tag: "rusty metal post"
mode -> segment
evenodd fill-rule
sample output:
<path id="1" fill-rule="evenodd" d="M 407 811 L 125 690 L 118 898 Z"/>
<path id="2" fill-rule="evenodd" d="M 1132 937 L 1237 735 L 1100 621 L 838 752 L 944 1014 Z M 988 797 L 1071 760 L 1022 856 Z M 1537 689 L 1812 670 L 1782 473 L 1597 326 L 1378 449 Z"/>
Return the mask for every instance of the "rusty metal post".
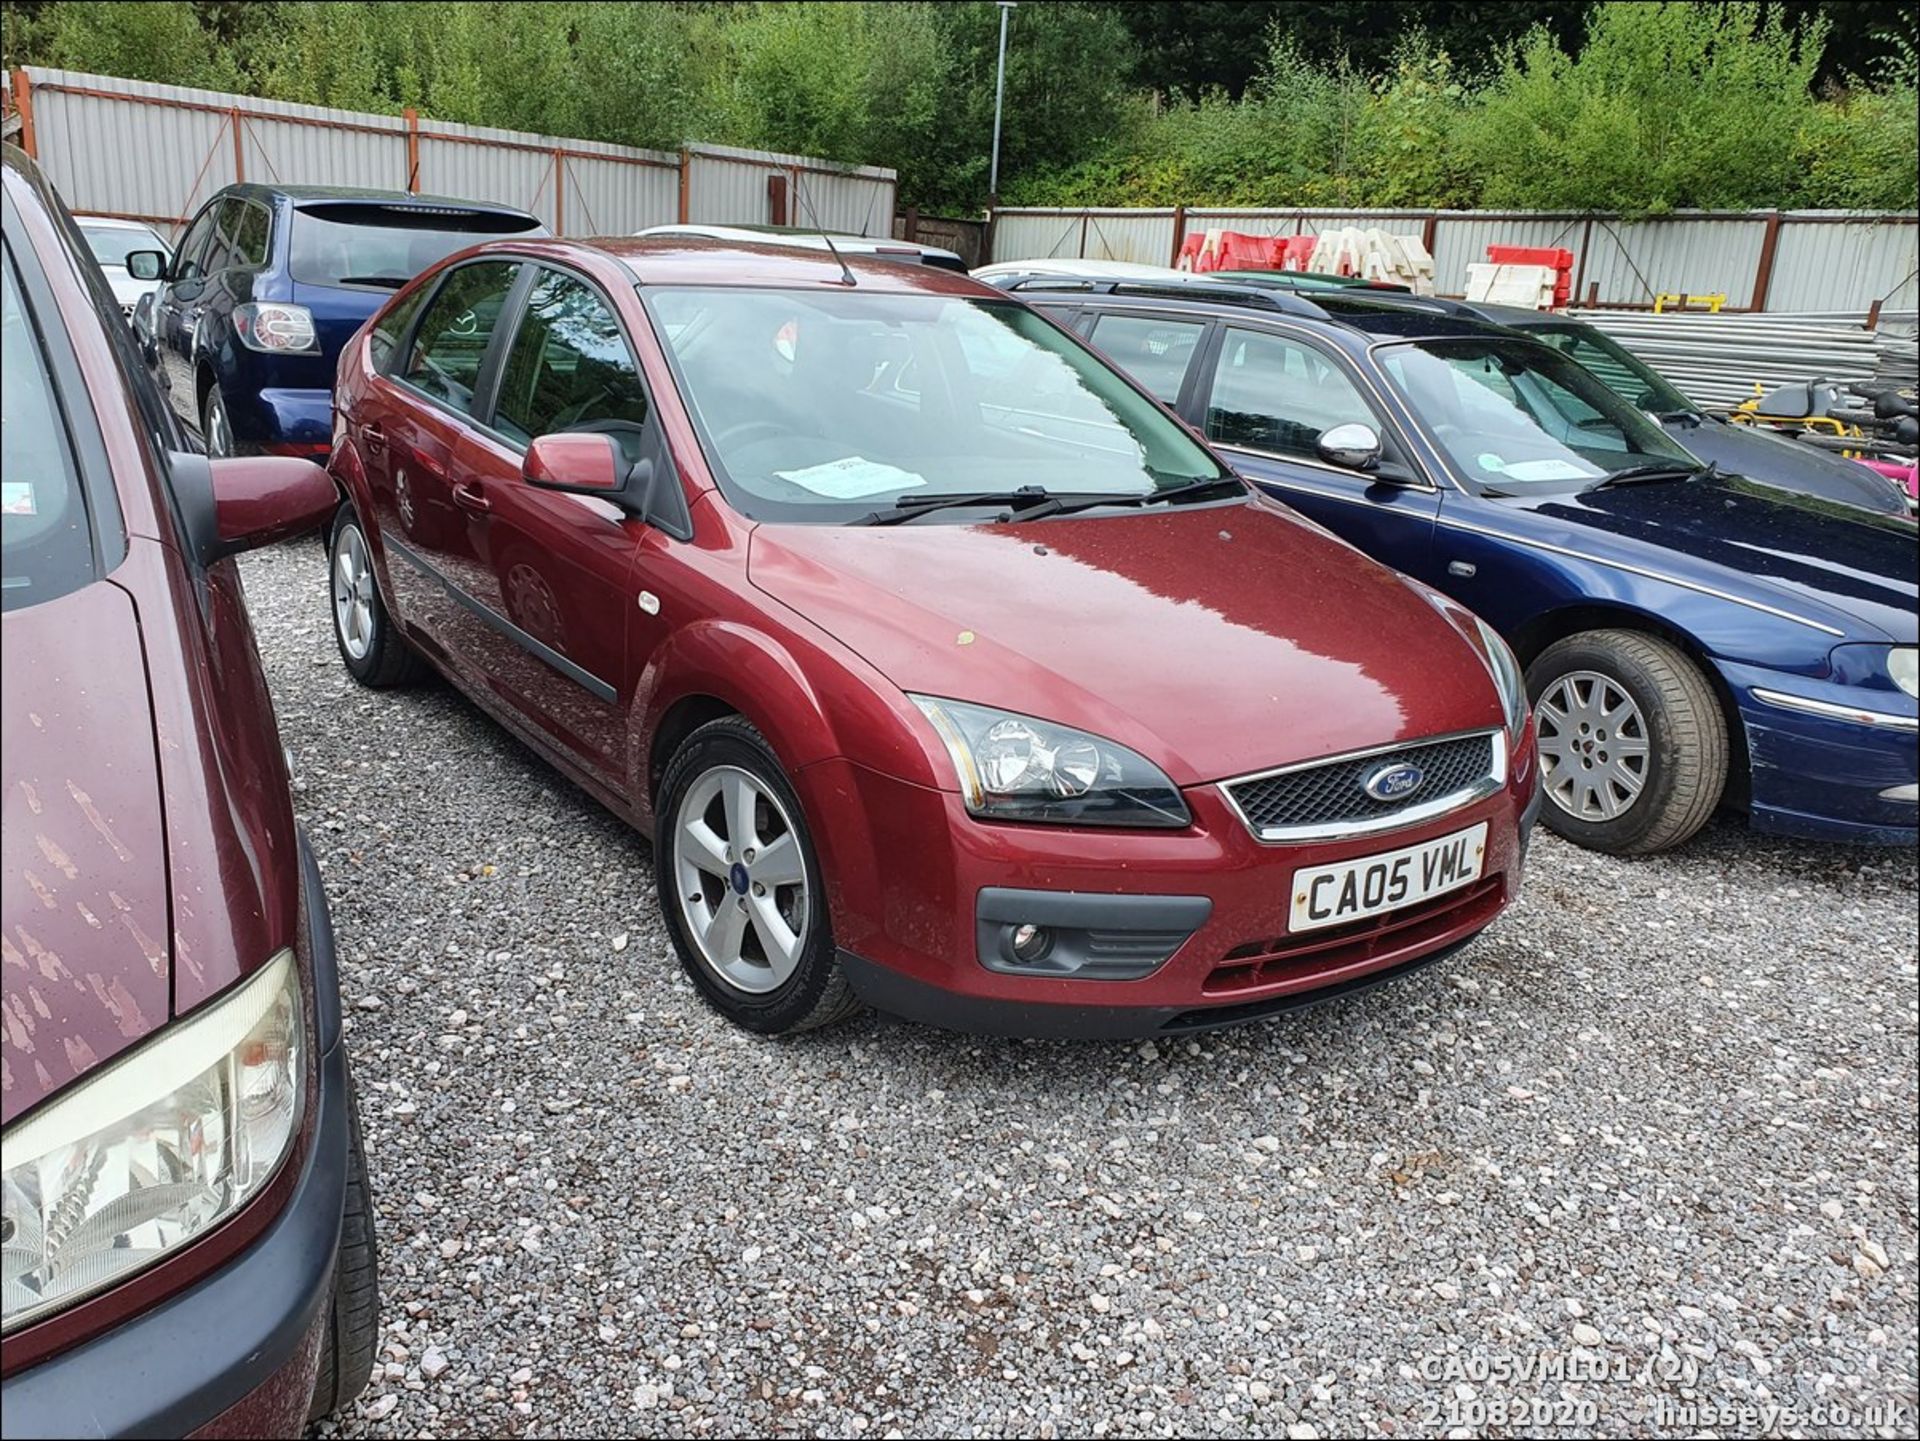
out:
<path id="1" fill-rule="evenodd" d="M 234 169 L 234 177 L 236 184 L 245 180 L 244 156 L 244 143 L 242 131 L 242 115 L 239 107 L 232 107 L 229 112 L 229 122 L 232 132 Z"/>
<path id="2" fill-rule="evenodd" d="M 776 226 L 784 226 L 788 224 L 788 176 L 774 173 L 767 176 L 767 191 L 769 214 L 769 223 Z"/>
<path id="3" fill-rule="evenodd" d="M 29 156 L 37 159 L 37 147 L 32 105 L 30 80 L 23 67 L 16 67 L 12 74 L 12 95 L 14 107 L 20 118 L 20 146 Z"/>
<path id="4" fill-rule="evenodd" d="M 690 194 L 691 156 L 688 148 L 683 147 L 680 152 L 679 172 L 678 221 L 682 224 L 688 223 L 690 215 Z"/>
<path id="5" fill-rule="evenodd" d="M 554 202 L 555 214 L 554 235 L 560 236 L 565 234 L 564 215 L 564 158 L 562 149 L 556 146 L 553 151 L 555 197 Z"/>
<path id="6" fill-rule="evenodd" d="M 1590 215 L 1586 220 L 1577 263 L 1577 268 L 1572 287 L 1572 293 L 1579 294 L 1584 282 L 1587 266 L 1588 254 L 1591 244 L 1593 222 Z M 1597 281 L 1594 292 L 1597 296 Z"/>
<path id="7" fill-rule="evenodd" d="M 1423 223 L 1422 238 L 1422 245 L 1430 260 L 1434 255 L 1437 236 L 1437 214 L 1429 214 Z"/>
<path id="8" fill-rule="evenodd" d="M 1088 230 L 1090 219 L 1090 214 L 1083 212 L 1081 219 L 1080 236 L 1078 258 L 1086 258 L 1086 250 Z"/>
<path id="9" fill-rule="evenodd" d="M 908 206 L 905 211 L 904 233 L 901 238 L 909 242 L 917 242 L 919 230 L 919 211 L 917 206 Z"/>
<path id="10" fill-rule="evenodd" d="M 419 149 L 420 136 L 418 111 L 408 106 L 403 112 L 407 130 L 407 177 L 406 188 L 409 193 L 419 193 L 420 154 Z"/>
<path id="11" fill-rule="evenodd" d="M 1186 206 L 1182 203 L 1174 207 L 1172 242 L 1169 266 L 1177 267 L 1184 243 L 1186 231 Z"/>
<path id="12" fill-rule="evenodd" d="M 1780 212 L 1775 210 L 1768 213 L 1760 253 L 1758 258 L 1749 309 L 1756 312 L 1765 310 L 1773 276 L 1782 219 Z"/>

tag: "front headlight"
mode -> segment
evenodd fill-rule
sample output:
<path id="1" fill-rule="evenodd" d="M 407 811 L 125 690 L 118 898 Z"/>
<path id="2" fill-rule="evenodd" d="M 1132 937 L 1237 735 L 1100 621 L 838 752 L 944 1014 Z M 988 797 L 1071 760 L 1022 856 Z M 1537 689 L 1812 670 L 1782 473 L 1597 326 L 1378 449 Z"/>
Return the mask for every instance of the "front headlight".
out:
<path id="1" fill-rule="evenodd" d="M 299 1129 L 306 1045 L 298 975 L 291 952 L 283 952 L 231 995 L 166 1030 L 5 1133 L 0 1229 L 4 1236 L 3 1325 L 6 1331 L 118 1283 L 225 1220 L 260 1191 L 277 1170 Z"/>
<path id="2" fill-rule="evenodd" d="M 1177 788 L 1159 768 L 1126 747 L 1069 727 L 988 707 L 915 695 L 909 697 L 929 719 L 949 752 L 968 811 L 984 818 L 1100 826 L 1180 828 L 1190 824 L 1190 814 Z"/>
<path id="3" fill-rule="evenodd" d="M 1888 671 L 1897 686 L 1911 697 L 1920 698 L 1920 647 L 1893 647 L 1888 656 Z"/>
<path id="4" fill-rule="evenodd" d="M 1483 620 L 1476 616 L 1474 620 L 1502 703 L 1510 739 L 1517 743 L 1525 724 L 1529 709 L 1524 675 L 1514 654 L 1502 637 Z"/>

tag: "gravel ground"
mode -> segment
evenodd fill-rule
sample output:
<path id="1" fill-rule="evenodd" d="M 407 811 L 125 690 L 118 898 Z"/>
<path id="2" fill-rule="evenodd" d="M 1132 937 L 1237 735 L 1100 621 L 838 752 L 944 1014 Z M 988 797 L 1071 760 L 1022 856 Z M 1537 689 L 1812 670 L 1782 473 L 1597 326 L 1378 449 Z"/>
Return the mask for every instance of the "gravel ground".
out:
<path id="1" fill-rule="evenodd" d="M 684 982 L 655 916 L 647 846 L 442 685 L 376 696 L 350 684 L 332 649 L 317 552 L 306 545 L 249 558 L 245 574 L 298 792 L 332 899 L 384 1253 L 382 1363 L 355 1414 L 322 1425 L 320 1436 L 1364 1434 L 1914 1434 L 1916 1390 L 1916 857 L 1786 844 L 1717 824 L 1677 856 L 1625 864 L 1541 838 L 1524 901 L 1470 952 L 1418 977 L 1272 1024 L 1174 1043 L 1105 1045 L 980 1041 L 870 1017 L 793 1042 L 754 1040 L 717 1020 Z"/>

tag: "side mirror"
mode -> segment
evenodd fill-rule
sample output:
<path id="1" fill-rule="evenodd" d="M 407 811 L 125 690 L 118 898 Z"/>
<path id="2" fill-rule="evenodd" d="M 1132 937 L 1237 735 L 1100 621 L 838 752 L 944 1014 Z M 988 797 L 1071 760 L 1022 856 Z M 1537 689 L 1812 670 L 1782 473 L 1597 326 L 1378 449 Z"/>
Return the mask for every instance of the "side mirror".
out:
<path id="1" fill-rule="evenodd" d="M 631 474 L 615 438 L 602 432 L 549 433 L 533 439 L 523 458 L 522 476 L 526 483 L 548 489 L 613 498 L 626 488 Z"/>
<path id="2" fill-rule="evenodd" d="M 1343 423 L 1323 431 L 1316 444 L 1316 450 L 1320 458 L 1330 464 L 1353 470 L 1370 471 L 1378 465 L 1382 451 L 1381 437 L 1368 425 L 1357 423 Z"/>
<path id="3" fill-rule="evenodd" d="M 213 542 L 203 547 L 203 560 L 207 563 L 316 530 L 330 519 L 340 503 L 338 490 L 326 471 L 310 460 L 280 456 L 212 458 L 209 462 L 214 513 Z"/>
<path id="4" fill-rule="evenodd" d="M 124 267 L 131 278 L 144 281 L 152 281 L 164 279 L 167 273 L 167 255 L 160 250 L 136 250 L 128 252 L 124 258 Z"/>

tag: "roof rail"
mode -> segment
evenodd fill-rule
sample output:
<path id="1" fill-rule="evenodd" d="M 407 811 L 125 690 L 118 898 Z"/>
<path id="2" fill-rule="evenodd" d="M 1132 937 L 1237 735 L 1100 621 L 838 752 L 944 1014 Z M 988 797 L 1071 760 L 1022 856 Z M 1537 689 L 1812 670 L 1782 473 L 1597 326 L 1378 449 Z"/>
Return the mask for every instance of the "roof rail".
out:
<path id="1" fill-rule="evenodd" d="M 1204 301 L 1273 311 L 1324 320 L 1331 317 L 1322 307 L 1290 291 L 1218 282 L 1205 279 L 1151 281 L 1059 275 L 1039 275 L 1017 279 L 1005 288 L 1015 292 L 1040 291 L 1108 294 L 1117 296 Z"/>

